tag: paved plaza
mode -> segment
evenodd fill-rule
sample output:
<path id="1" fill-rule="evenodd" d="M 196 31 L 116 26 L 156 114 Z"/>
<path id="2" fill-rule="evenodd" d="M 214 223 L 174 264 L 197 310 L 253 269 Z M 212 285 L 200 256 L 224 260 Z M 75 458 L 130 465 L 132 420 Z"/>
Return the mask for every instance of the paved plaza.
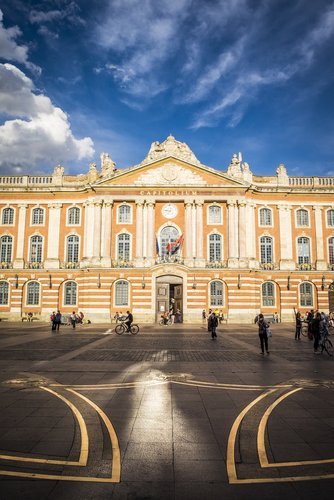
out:
<path id="1" fill-rule="evenodd" d="M 218 340 L 211 340 L 205 325 L 143 326 L 137 336 L 115 334 L 113 325 L 83 325 L 74 330 L 64 325 L 55 334 L 46 323 L 19 323 L 0 322 L 0 499 L 102 500 L 107 499 L 141 500 L 291 499 L 332 498 L 334 485 L 334 359 L 325 354 L 314 355 L 311 341 L 304 337 L 299 342 L 294 340 L 294 324 L 274 324 L 269 355 L 261 356 L 256 325 L 224 325 L 218 329 Z"/>

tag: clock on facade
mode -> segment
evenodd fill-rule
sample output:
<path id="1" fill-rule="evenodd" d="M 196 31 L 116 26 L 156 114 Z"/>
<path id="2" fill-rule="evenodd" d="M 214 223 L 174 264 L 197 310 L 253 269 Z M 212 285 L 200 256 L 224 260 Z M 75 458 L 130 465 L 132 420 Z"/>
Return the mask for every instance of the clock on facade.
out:
<path id="1" fill-rule="evenodd" d="M 174 218 L 177 214 L 177 207 L 173 204 L 169 204 L 171 203 L 164 205 L 162 209 L 162 215 L 166 218 Z"/>

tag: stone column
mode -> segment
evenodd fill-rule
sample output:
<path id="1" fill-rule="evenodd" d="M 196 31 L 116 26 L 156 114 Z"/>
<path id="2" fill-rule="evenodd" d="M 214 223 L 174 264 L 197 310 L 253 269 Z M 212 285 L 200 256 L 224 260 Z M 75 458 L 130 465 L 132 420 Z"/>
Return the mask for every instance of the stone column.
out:
<path id="1" fill-rule="evenodd" d="M 316 247 L 316 270 L 327 270 L 327 264 L 324 257 L 324 249 L 323 230 L 322 207 L 314 206 L 313 208 L 315 215 L 315 225 Z"/>
<path id="2" fill-rule="evenodd" d="M 47 257 L 44 263 L 44 267 L 48 269 L 59 269 L 59 246 L 60 226 L 60 222 L 61 210 L 62 204 L 58 203 L 48 204 L 49 212 L 48 237 L 47 248 Z"/>
<path id="3" fill-rule="evenodd" d="M 26 213 L 28 205 L 26 204 L 18 204 L 19 211 L 18 222 L 18 231 L 17 238 L 16 253 L 16 257 L 13 262 L 13 267 L 16 269 L 24 269 L 24 251 L 25 235 Z"/>
<path id="4" fill-rule="evenodd" d="M 280 270 L 295 270 L 295 262 L 293 261 L 292 242 L 292 235 L 291 212 L 291 207 L 285 206 L 278 206 L 279 213 L 280 231 Z"/>
<path id="5" fill-rule="evenodd" d="M 136 256 L 136 265 L 138 266 L 142 266 L 143 264 L 143 213 L 144 201 L 140 199 L 141 200 L 136 200 L 136 253 L 135 258 Z"/>
<path id="6" fill-rule="evenodd" d="M 239 219 L 238 230 L 239 252 L 239 267 L 244 268 L 248 267 L 247 255 L 246 224 L 246 205 L 245 201 L 239 201 L 238 205 Z"/>
<path id="7" fill-rule="evenodd" d="M 154 234 L 155 224 L 155 201 L 149 200 L 147 203 L 147 250 L 146 248 L 147 265 L 153 265 L 154 256 L 155 232 Z"/>
<path id="8" fill-rule="evenodd" d="M 83 267 L 88 267 L 92 263 L 93 253 L 94 231 L 94 200 L 88 200 L 84 203 L 85 211 L 84 236 L 84 246 L 83 261 L 82 263 Z"/>
<path id="9" fill-rule="evenodd" d="M 236 212 L 236 202 L 232 200 L 227 202 L 228 210 L 228 267 L 234 268 L 238 268 L 238 247 L 237 242 L 238 220 Z"/>
<path id="10" fill-rule="evenodd" d="M 196 228 L 197 242 L 196 249 L 197 247 L 196 262 L 197 266 L 202 267 L 205 265 L 205 262 L 203 250 L 203 207 L 204 201 L 202 200 L 196 200 L 195 205 L 196 203 Z"/>
<path id="11" fill-rule="evenodd" d="M 248 264 L 250 268 L 255 269 L 259 268 L 259 262 L 256 258 L 256 243 L 255 220 L 255 209 L 256 205 L 253 203 L 247 203 L 246 206 L 246 255 L 248 260 Z"/>
<path id="12" fill-rule="evenodd" d="M 192 260 L 192 201 L 185 201 L 185 261 L 185 265 L 189 265 Z"/>
<path id="13" fill-rule="evenodd" d="M 148 231 L 148 208 L 146 202 L 143 208 L 143 260 L 146 260 L 147 254 L 147 247 L 148 247 L 147 243 Z"/>
<path id="14" fill-rule="evenodd" d="M 101 201 L 94 201 L 94 213 L 93 218 L 94 222 L 93 227 L 93 256 L 92 263 L 95 265 L 100 265 L 101 251 L 101 208 L 102 204 Z"/>
<path id="15" fill-rule="evenodd" d="M 103 203 L 102 210 L 101 233 L 101 266 L 108 268 L 111 267 L 111 242 L 112 220 L 112 209 L 113 201 L 109 200 Z"/>
<path id="16" fill-rule="evenodd" d="M 196 245 L 197 241 L 196 228 L 196 207 L 194 203 L 193 202 L 191 209 L 191 227 L 192 241 L 191 256 L 193 259 L 195 265 L 196 253 Z"/>

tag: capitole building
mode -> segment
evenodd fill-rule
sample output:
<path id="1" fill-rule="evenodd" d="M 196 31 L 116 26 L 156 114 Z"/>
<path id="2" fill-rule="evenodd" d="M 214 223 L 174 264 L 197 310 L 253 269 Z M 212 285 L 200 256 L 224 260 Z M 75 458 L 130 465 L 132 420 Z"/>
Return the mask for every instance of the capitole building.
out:
<path id="1" fill-rule="evenodd" d="M 304 313 L 309 309 L 334 310 L 334 177 L 291 177 L 282 163 L 273 176 L 256 176 L 236 153 L 225 171 L 202 165 L 187 145 L 170 136 L 163 143 L 153 142 L 144 161 L 127 169 L 118 169 L 108 154 L 101 154 L 101 167 L 91 163 L 87 174 L 65 175 L 63 166 L 57 166 L 50 176 L 0 176 L 0 228 L 1 250 L 0 289 L 0 319 L 21 320 L 30 312 L 42 320 L 47 320 L 51 312 L 58 309 L 65 314 L 82 311 L 92 322 L 110 322 L 116 312 L 132 311 L 136 323 L 155 323 L 171 305 L 179 312 L 178 320 L 187 323 L 202 323 L 202 309 L 220 309 L 229 323 L 250 323 L 259 311 L 267 314 L 277 313 L 282 321 L 294 320 L 294 308 Z"/>

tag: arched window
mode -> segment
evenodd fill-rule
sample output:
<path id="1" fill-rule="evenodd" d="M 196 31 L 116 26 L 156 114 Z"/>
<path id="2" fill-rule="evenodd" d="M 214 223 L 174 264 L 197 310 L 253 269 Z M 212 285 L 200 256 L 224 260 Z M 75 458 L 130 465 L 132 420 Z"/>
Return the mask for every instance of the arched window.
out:
<path id="1" fill-rule="evenodd" d="M 263 208 L 261 209 L 260 210 L 260 225 L 263 226 L 271 226 L 272 224 L 272 213 L 270 209 L 268 208 Z"/>
<path id="2" fill-rule="evenodd" d="M 209 258 L 210 262 L 215 261 L 220 261 L 221 259 L 222 252 L 221 251 L 221 236 L 218 234 L 211 234 L 209 237 Z"/>
<path id="3" fill-rule="evenodd" d="M 262 305 L 265 307 L 274 306 L 275 304 L 275 291 L 274 284 L 271 282 L 266 282 L 262 284 Z"/>
<path id="4" fill-rule="evenodd" d="M 9 207 L 5 208 L 4 208 L 2 212 L 2 224 L 7 225 L 12 225 L 14 221 L 14 209 Z"/>
<path id="5" fill-rule="evenodd" d="M 115 283 L 115 306 L 119 306 L 119 307 L 123 306 L 127 306 L 129 303 L 129 286 L 128 282 L 124 280 L 121 280 Z"/>
<path id="6" fill-rule="evenodd" d="M 131 207 L 128 205 L 120 205 L 118 209 L 118 223 L 128 224 L 131 223 Z"/>
<path id="7" fill-rule="evenodd" d="M 297 226 L 308 226 L 309 224 L 309 220 L 308 211 L 304 209 L 300 209 L 296 211 L 297 217 Z"/>
<path id="8" fill-rule="evenodd" d="M 329 238 L 328 242 L 329 260 L 329 264 L 334 265 L 334 237 L 330 237 L 332 238 Z"/>
<path id="9" fill-rule="evenodd" d="M 161 230 L 160 235 L 161 248 L 160 253 L 161 256 L 164 256 L 169 255 L 172 247 L 172 244 L 176 242 L 179 237 L 179 233 L 177 229 L 175 227 L 171 226 L 166 226 Z"/>
<path id="10" fill-rule="evenodd" d="M 262 236 L 260 240 L 260 255 L 261 263 L 272 263 L 273 261 L 273 247 L 272 238 L 268 236 Z"/>
<path id="11" fill-rule="evenodd" d="M 223 306 L 223 285 L 221 281 L 212 281 L 210 284 L 210 306 L 212 307 L 216 307 Z"/>
<path id="12" fill-rule="evenodd" d="M 305 307 L 313 307 L 313 301 L 312 286 L 309 282 L 305 282 L 300 284 L 300 306 Z"/>
<path id="13" fill-rule="evenodd" d="M 0 243 L 1 247 L 1 263 L 10 263 L 12 259 L 12 237 L 7 235 L 1 237 Z"/>
<path id="14" fill-rule="evenodd" d="M 0 305 L 8 305 L 9 301 L 9 286 L 8 282 L 4 281 L 0 281 Z"/>
<path id="15" fill-rule="evenodd" d="M 42 208 L 38 207 L 39 208 L 34 208 L 32 211 L 32 224 L 35 225 L 40 225 L 44 223 L 44 211 Z"/>
<path id="16" fill-rule="evenodd" d="M 67 216 L 67 224 L 70 225 L 79 225 L 80 223 L 80 209 L 77 207 L 72 207 L 68 209 Z"/>
<path id="17" fill-rule="evenodd" d="M 213 206 L 209 206 L 208 211 L 208 223 L 211 224 L 221 224 L 222 222 L 222 210 L 220 206 L 214 205 Z"/>
<path id="18" fill-rule="evenodd" d="M 79 260 L 79 236 L 75 235 L 71 235 L 67 237 L 66 260 L 68 262 L 78 262 Z"/>
<path id="19" fill-rule="evenodd" d="M 333 227 L 334 225 L 334 210 L 332 209 L 327 211 L 327 225 L 331 227 Z"/>
<path id="20" fill-rule="evenodd" d="M 32 281 L 27 284 L 27 297 L 26 304 L 29 305 L 38 305 L 39 303 L 40 288 L 40 284 L 36 281 Z"/>
<path id="21" fill-rule="evenodd" d="M 75 306 L 77 303 L 77 285 L 74 281 L 70 281 L 65 283 L 64 292 L 64 305 Z"/>
<path id="22" fill-rule="evenodd" d="M 130 259 L 130 235 L 126 233 L 120 233 L 122 234 L 118 235 L 117 242 L 117 251 L 118 259 L 121 260 L 128 262 Z"/>
<path id="23" fill-rule="evenodd" d="M 298 264 L 310 263 L 310 242 L 309 238 L 305 237 L 299 237 L 297 241 L 298 245 Z"/>
<path id="24" fill-rule="evenodd" d="M 42 249 L 43 241 L 42 237 L 38 235 L 35 235 L 31 237 L 30 242 L 30 262 L 36 262 L 41 263 L 42 261 Z"/>

